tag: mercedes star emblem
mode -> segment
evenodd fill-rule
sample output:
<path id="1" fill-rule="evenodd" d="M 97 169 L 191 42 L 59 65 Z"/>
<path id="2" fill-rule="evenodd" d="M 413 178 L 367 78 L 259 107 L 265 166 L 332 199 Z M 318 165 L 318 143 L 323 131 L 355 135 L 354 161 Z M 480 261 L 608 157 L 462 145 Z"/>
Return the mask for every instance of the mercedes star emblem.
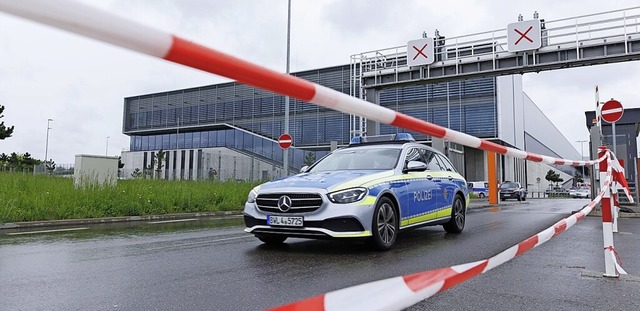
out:
<path id="1" fill-rule="evenodd" d="M 277 204 L 279 209 L 283 212 L 285 212 L 289 211 L 292 205 L 292 201 L 290 197 L 286 195 L 284 195 L 280 197 Z"/>

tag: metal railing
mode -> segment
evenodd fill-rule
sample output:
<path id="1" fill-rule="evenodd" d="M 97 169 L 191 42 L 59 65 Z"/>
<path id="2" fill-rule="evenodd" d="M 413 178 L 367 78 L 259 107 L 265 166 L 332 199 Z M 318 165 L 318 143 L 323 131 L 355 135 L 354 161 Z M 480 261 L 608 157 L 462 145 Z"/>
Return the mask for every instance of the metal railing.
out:
<path id="1" fill-rule="evenodd" d="M 625 53 L 628 53 L 628 41 L 631 37 L 640 34 L 640 6 L 624 9 L 604 12 L 550 21 L 541 20 L 541 35 L 542 47 L 537 51 L 532 51 L 534 66 L 537 58 L 535 56 L 537 52 L 556 50 L 560 48 L 575 47 L 577 54 L 577 59 L 581 59 L 580 48 L 587 45 L 593 45 L 613 41 L 625 43 Z M 506 28 L 460 36 L 443 38 L 446 43 L 439 45 L 436 38 L 435 55 L 436 63 L 430 66 L 449 63 L 459 64 L 481 60 L 493 60 L 493 69 L 496 70 L 496 60 L 515 53 L 507 51 L 507 32 Z M 362 77 L 376 77 L 375 82 L 378 75 L 395 73 L 397 82 L 397 76 L 400 72 L 408 70 L 407 61 L 407 45 L 364 52 L 351 56 L 351 63 L 359 65 L 360 73 L 351 76 L 361 82 Z M 426 76 L 430 67 L 426 67 Z"/>

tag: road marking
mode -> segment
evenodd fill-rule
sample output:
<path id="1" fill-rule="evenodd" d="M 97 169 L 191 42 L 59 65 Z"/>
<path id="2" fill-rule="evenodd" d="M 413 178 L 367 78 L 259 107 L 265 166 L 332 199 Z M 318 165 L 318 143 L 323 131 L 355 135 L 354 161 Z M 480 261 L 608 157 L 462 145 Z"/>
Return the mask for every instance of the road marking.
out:
<path id="1" fill-rule="evenodd" d="M 193 219 L 186 219 L 170 220 L 160 221 L 146 222 L 149 224 L 155 224 L 170 223 L 181 222 L 194 221 L 199 219 L 191 218 Z"/>
<path id="2" fill-rule="evenodd" d="M 90 228 L 82 227 L 80 228 L 71 228 L 63 229 L 45 230 L 37 231 L 19 232 L 7 233 L 7 235 L 26 235 L 31 234 L 50 233 L 60 232 L 73 231 L 86 230 Z"/>

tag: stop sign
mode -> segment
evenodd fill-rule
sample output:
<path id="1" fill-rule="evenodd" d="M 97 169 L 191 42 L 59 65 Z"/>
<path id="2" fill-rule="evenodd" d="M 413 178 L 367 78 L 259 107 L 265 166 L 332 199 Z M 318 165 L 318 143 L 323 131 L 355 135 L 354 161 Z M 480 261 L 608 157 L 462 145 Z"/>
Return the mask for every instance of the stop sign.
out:
<path id="1" fill-rule="evenodd" d="M 279 146 L 283 149 L 288 149 L 292 144 L 292 138 L 289 134 L 285 133 L 279 137 L 278 142 Z"/>
<path id="2" fill-rule="evenodd" d="M 601 115 L 603 120 L 609 123 L 614 123 L 620 120 L 623 114 L 623 108 L 621 103 L 616 100 L 612 99 L 606 102 L 605 102 L 601 109 Z"/>

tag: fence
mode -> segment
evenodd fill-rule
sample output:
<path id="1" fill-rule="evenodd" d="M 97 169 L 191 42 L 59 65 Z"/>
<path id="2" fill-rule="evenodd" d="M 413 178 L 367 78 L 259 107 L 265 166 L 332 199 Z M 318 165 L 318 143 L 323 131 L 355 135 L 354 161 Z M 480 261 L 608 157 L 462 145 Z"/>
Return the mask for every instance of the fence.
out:
<path id="1" fill-rule="evenodd" d="M 55 165 L 55 167 L 48 171 L 44 164 L 38 164 L 31 167 L 21 166 L 18 167 L 6 164 L 8 165 L 0 165 L 0 172 L 31 174 L 37 175 L 40 174 L 48 174 L 62 176 L 72 176 L 74 173 L 74 168 L 73 164 L 65 164 Z"/>
<path id="2" fill-rule="evenodd" d="M 33 166 L 33 175 L 42 174 L 48 174 L 60 176 L 73 176 L 74 172 L 74 164 L 55 164 L 55 167 L 53 167 L 48 170 L 44 163 L 36 165 Z"/>

